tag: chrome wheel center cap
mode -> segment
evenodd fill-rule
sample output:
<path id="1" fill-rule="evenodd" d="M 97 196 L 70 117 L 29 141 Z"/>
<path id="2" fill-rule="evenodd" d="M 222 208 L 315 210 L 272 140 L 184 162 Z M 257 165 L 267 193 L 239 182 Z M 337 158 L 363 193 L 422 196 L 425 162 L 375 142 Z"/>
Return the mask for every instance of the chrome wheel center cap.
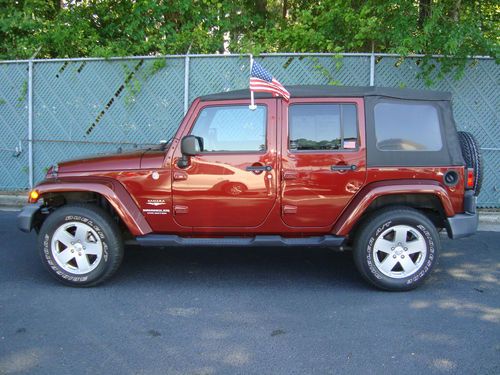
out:
<path id="1" fill-rule="evenodd" d="M 395 254 L 399 256 L 400 255 L 404 252 L 404 249 L 402 247 L 398 246 L 397 246 L 394 251 Z"/>
<path id="2" fill-rule="evenodd" d="M 79 243 L 75 243 L 74 245 L 74 249 L 79 252 L 81 252 L 83 250 L 83 246 Z"/>

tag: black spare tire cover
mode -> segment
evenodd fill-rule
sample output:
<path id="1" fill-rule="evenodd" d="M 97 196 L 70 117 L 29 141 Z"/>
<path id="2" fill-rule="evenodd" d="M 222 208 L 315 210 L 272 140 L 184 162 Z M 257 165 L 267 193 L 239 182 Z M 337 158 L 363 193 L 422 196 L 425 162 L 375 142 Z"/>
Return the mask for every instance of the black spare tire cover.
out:
<path id="1" fill-rule="evenodd" d="M 479 195 L 481 189 L 483 176 L 483 165 L 482 158 L 478 142 L 470 132 L 459 131 L 458 134 L 460 142 L 462 152 L 467 168 L 474 168 L 475 177 L 473 189 L 474 189 L 474 195 L 477 196 Z"/>

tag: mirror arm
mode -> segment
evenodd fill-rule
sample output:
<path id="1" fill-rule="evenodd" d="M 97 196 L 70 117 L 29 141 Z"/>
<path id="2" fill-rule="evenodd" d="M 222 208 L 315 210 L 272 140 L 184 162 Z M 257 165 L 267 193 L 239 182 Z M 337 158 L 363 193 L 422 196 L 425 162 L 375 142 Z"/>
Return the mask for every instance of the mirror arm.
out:
<path id="1" fill-rule="evenodd" d="M 186 155 L 182 155 L 182 156 L 177 162 L 177 166 L 182 169 L 187 168 L 190 164 L 190 157 Z"/>

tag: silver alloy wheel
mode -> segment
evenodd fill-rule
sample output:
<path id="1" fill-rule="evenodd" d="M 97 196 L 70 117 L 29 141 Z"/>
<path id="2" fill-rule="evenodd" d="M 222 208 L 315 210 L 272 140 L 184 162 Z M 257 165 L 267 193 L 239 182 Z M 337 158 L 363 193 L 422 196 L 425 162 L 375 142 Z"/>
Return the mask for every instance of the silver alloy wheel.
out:
<path id="1" fill-rule="evenodd" d="M 52 256 L 60 267 L 71 274 L 85 274 L 95 269 L 99 264 L 103 254 L 103 245 L 101 240 L 96 231 L 87 224 L 79 222 L 69 222 L 60 226 L 54 233 L 52 237 L 51 246 Z"/>
<path id="2" fill-rule="evenodd" d="M 409 277 L 418 271 L 424 262 L 428 251 L 426 242 L 422 234 L 413 227 L 405 225 L 395 225 L 383 231 L 376 239 L 372 251 L 374 263 L 377 269 L 383 274 L 389 277 L 398 279 Z"/>

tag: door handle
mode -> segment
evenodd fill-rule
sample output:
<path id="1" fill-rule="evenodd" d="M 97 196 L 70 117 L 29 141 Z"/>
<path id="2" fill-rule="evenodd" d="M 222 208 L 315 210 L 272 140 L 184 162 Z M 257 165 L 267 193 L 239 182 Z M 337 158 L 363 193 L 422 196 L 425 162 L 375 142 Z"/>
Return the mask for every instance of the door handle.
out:
<path id="1" fill-rule="evenodd" d="M 187 180 L 188 176 L 187 173 L 180 171 L 175 171 L 173 175 L 173 179 L 177 181 Z"/>
<path id="2" fill-rule="evenodd" d="M 187 214 L 189 212 L 189 208 L 187 206 L 181 205 L 174 205 L 174 213 L 179 214 Z"/>
<path id="3" fill-rule="evenodd" d="M 283 179 L 286 180 L 290 180 L 297 179 L 298 177 L 298 172 L 292 171 L 284 171 L 283 174 Z"/>
<path id="4" fill-rule="evenodd" d="M 332 167 L 331 165 L 331 170 L 334 171 L 354 171 L 358 168 L 357 167 L 356 165 L 333 165 Z"/>
<path id="5" fill-rule="evenodd" d="M 268 166 L 260 165 L 251 165 L 253 166 L 248 166 L 246 167 L 246 171 L 257 172 L 268 171 L 268 172 L 272 170 L 272 166 L 266 165 Z"/>
<path id="6" fill-rule="evenodd" d="M 296 214 L 298 209 L 297 206 L 289 205 L 284 205 L 283 208 L 283 214 Z"/>

